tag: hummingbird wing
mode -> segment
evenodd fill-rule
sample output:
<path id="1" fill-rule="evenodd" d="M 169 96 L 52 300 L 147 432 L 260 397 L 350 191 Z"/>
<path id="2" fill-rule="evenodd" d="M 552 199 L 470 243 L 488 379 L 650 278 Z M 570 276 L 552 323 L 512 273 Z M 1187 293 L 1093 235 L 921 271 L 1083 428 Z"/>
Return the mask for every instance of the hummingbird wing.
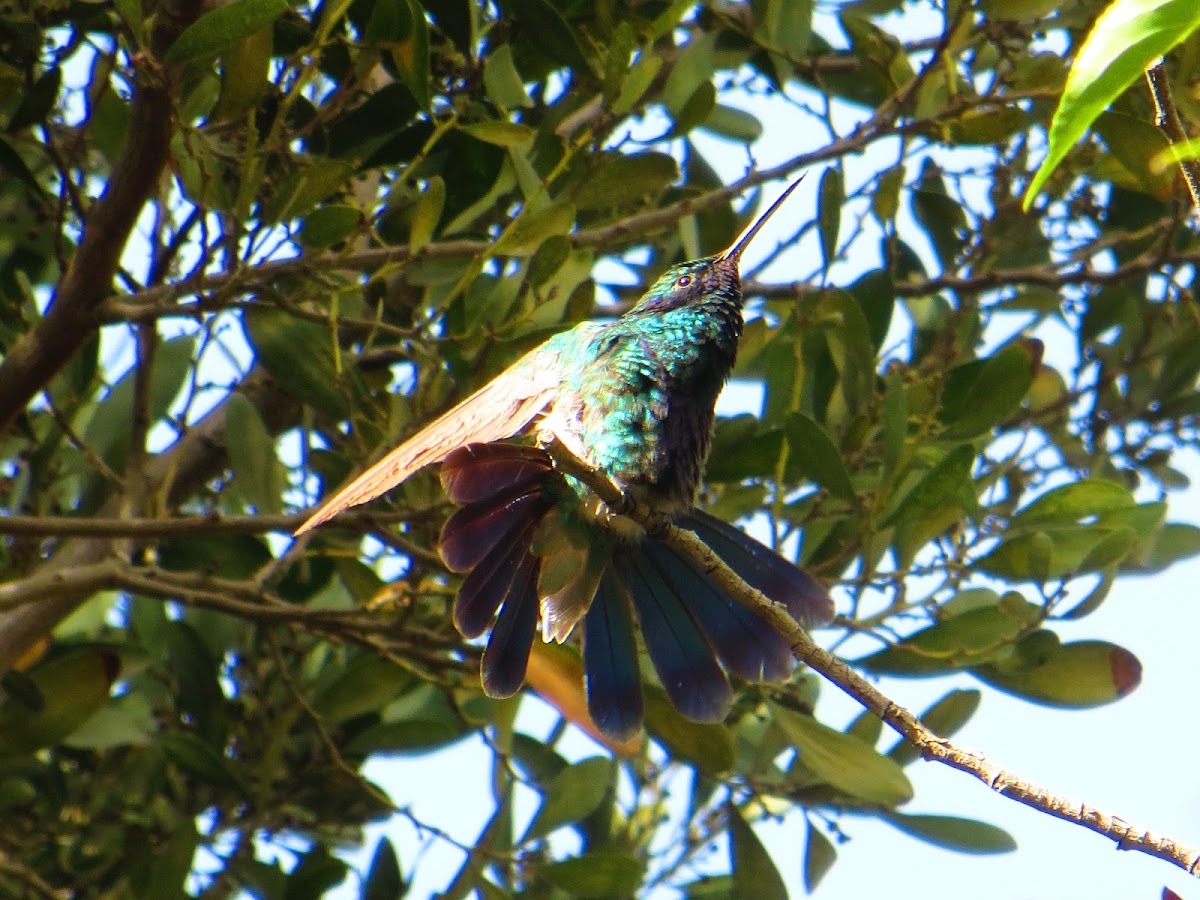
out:
<path id="1" fill-rule="evenodd" d="M 318 526 L 345 509 L 372 500 L 405 480 L 424 466 L 441 461 L 455 449 L 470 443 L 486 443 L 510 437 L 520 432 L 552 403 L 562 379 L 562 369 L 556 344 L 552 340 L 531 351 L 486 385 L 398 446 L 336 493 L 295 531 L 300 535 Z"/>

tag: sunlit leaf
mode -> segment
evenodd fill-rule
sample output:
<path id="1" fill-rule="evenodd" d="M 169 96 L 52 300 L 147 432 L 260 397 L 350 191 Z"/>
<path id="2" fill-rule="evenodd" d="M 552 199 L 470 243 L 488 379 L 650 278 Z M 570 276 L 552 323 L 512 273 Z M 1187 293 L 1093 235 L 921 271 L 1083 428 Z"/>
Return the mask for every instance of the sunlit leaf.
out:
<path id="1" fill-rule="evenodd" d="M 1140 77 L 1147 64 L 1166 53 L 1200 26 L 1200 8 L 1191 0 L 1113 0 L 1094 22 L 1086 39 L 1077 52 L 1050 128 L 1047 154 L 1026 191 L 1024 205 L 1028 208 L 1049 177 L 1099 114 L 1109 107 L 1119 94 Z"/>
<path id="2" fill-rule="evenodd" d="M 799 762 L 814 775 L 833 787 L 857 798 L 884 806 L 894 806 L 903 803 L 912 798 L 912 788 L 899 765 L 875 751 L 853 736 L 832 729 L 813 718 L 778 705 L 772 705 L 772 714 L 797 749 Z"/>

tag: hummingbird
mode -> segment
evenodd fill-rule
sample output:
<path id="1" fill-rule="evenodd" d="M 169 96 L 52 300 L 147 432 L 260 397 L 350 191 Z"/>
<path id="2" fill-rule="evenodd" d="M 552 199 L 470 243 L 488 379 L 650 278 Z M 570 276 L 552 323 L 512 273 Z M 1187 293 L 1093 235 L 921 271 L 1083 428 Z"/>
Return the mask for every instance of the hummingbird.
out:
<path id="1" fill-rule="evenodd" d="M 296 532 L 297 536 L 325 522 L 341 511 L 376 498 L 427 465 L 441 462 L 441 483 L 457 509 L 442 528 L 438 551 L 449 569 L 465 575 L 454 604 L 454 624 L 466 638 L 480 637 L 493 625 L 481 662 L 482 685 L 490 697 L 509 697 L 521 689 L 538 626 L 545 641 L 565 642 L 582 621 L 583 668 L 589 714 L 601 733 L 620 741 L 640 732 L 644 709 L 635 622 L 639 624 L 651 664 L 676 710 L 695 721 L 722 721 L 733 703 L 729 675 L 752 681 L 783 681 L 795 666 L 787 641 L 767 621 L 729 596 L 698 566 L 617 510 L 610 510 L 578 481 L 561 473 L 543 447 L 555 440 L 618 486 L 629 500 L 693 532 L 748 583 L 782 605 L 806 629 L 827 623 L 835 613 L 831 597 L 815 578 L 741 531 L 694 506 L 711 445 L 717 396 L 732 372 L 743 327 L 740 259 L 759 231 L 799 184 L 801 176 L 722 253 L 672 266 L 619 319 L 581 323 L 536 347 L 475 393 L 410 437 L 332 496 Z M 537 447 L 507 442 L 528 430 L 536 436 Z"/>

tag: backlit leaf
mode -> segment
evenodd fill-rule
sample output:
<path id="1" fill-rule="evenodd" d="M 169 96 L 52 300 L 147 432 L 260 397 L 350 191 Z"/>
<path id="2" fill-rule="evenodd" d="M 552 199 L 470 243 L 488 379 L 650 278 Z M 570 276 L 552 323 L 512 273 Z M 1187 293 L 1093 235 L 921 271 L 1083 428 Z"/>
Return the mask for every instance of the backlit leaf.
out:
<path id="1" fill-rule="evenodd" d="M 760 898 L 764 900 L 787 900 L 788 894 L 786 886 L 773 861 L 751 826 L 732 803 L 726 807 L 730 833 L 730 853 L 734 889 L 737 896 Z"/>
<path id="2" fill-rule="evenodd" d="M 1077 52 L 1050 128 L 1047 154 L 1026 191 L 1024 205 L 1028 208 L 1049 177 L 1094 121 L 1128 86 L 1141 77 L 1148 63 L 1166 53 L 1200 26 L 1200 7 L 1191 0 L 1113 0 L 1096 19 L 1086 39 Z"/>
<path id="3" fill-rule="evenodd" d="M 813 718 L 773 703 L 771 709 L 776 722 L 780 725 L 797 750 L 799 762 L 814 775 L 833 787 L 859 799 L 885 806 L 896 806 L 912 798 L 912 788 L 899 765 L 875 751 L 853 736 L 834 730 Z"/>

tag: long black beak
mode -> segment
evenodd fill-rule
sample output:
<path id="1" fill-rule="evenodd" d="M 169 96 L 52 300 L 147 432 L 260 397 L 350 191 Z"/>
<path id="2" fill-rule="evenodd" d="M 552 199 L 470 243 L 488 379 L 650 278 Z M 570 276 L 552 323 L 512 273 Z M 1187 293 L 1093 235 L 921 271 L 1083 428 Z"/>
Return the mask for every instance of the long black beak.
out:
<path id="1" fill-rule="evenodd" d="M 804 179 L 806 173 L 802 173 L 796 180 L 791 183 L 766 212 L 748 225 L 728 249 L 717 256 L 716 260 L 723 263 L 727 262 L 738 263 L 743 253 L 748 247 L 760 230 Z"/>

